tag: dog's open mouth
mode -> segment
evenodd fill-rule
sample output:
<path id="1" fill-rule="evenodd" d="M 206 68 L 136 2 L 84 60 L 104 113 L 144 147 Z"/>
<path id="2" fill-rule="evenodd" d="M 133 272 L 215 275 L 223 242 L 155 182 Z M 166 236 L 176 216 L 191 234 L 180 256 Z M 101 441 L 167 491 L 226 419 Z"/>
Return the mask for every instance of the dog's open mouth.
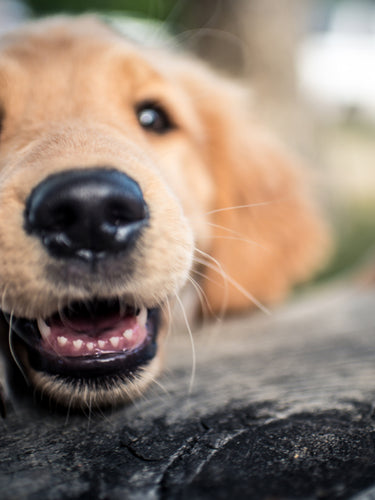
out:
<path id="1" fill-rule="evenodd" d="M 33 369 L 55 375 L 77 378 L 115 376 L 113 375 L 130 376 L 152 359 L 156 352 L 156 340 L 159 324 L 159 310 L 120 304 L 119 300 L 93 300 L 88 302 L 74 302 L 59 312 L 48 317 L 32 320 L 21 318 L 7 318 L 17 339 L 26 347 L 29 363 Z"/>

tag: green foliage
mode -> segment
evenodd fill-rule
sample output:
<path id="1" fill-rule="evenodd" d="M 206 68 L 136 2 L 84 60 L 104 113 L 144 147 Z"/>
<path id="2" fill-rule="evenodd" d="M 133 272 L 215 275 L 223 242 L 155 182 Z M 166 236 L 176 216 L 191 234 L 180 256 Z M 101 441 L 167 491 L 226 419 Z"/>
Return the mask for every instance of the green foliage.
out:
<path id="1" fill-rule="evenodd" d="M 373 216 L 375 208 L 375 201 L 364 201 L 362 204 L 356 203 L 349 204 L 343 207 L 337 207 L 334 219 L 333 229 L 336 242 L 336 251 L 330 264 L 318 278 L 319 281 L 328 279 L 349 271 L 359 265 L 368 256 L 370 249 L 375 248 L 375 220 Z"/>
<path id="2" fill-rule="evenodd" d="M 93 11 L 108 12 L 112 11 L 132 13 L 150 18 L 163 20 L 169 16 L 177 0 L 52 0 L 26 0 L 25 2 L 31 9 L 33 13 L 37 15 L 57 12 L 76 13 L 87 11 Z"/>

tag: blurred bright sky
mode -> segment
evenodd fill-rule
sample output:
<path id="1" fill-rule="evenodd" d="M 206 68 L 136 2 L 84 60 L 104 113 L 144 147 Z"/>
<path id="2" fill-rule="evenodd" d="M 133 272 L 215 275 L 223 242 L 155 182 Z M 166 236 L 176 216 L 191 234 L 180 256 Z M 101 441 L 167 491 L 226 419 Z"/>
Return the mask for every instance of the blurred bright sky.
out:
<path id="1" fill-rule="evenodd" d="M 375 4 L 371 1 L 351 0 L 338 3 L 336 7 L 328 11 L 324 30 L 310 33 L 305 39 L 300 48 L 297 65 L 302 89 L 309 98 L 324 107 L 325 112 L 356 112 L 375 121 Z"/>

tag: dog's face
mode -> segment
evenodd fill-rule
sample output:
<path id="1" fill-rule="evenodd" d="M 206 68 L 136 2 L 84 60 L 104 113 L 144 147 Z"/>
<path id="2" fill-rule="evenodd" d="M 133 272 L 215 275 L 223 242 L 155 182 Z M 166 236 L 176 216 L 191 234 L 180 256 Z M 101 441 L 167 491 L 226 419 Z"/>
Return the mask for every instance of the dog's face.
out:
<path id="1" fill-rule="evenodd" d="M 222 308 L 224 294 L 228 310 L 247 308 L 250 293 L 263 302 L 280 298 L 291 283 L 306 276 L 321 252 L 322 232 L 300 189 L 295 173 L 244 117 L 237 91 L 196 63 L 135 46 L 93 19 L 56 19 L 43 21 L 4 37 L 0 44 L 0 283 L 1 307 L 10 325 L 12 350 L 26 375 L 39 390 L 65 404 L 77 406 L 115 404 L 139 394 L 160 371 L 162 339 L 167 326 L 166 310 L 184 285 L 192 268 L 194 249 L 212 254 L 212 263 L 207 261 L 206 278 L 200 285 L 212 310 Z M 223 268 L 229 282 L 225 291 L 214 274 L 216 264 Z M 244 204 L 252 205 L 240 214 L 222 209 Z"/>

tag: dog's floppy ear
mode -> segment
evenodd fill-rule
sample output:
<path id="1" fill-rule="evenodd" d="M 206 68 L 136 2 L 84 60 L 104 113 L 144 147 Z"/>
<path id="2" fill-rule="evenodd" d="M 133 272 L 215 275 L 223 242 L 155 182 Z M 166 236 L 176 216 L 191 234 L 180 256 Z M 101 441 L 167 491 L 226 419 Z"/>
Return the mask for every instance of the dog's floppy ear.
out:
<path id="1" fill-rule="evenodd" d="M 215 198 L 210 215 L 211 243 L 207 252 L 213 259 L 205 258 L 208 264 L 202 286 L 212 312 L 218 311 L 225 307 L 226 311 L 237 311 L 263 304 L 273 303 L 283 298 L 292 285 L 309 277 L 327 252 L 327 231 L 313 205 L 306 187 L 306 174 L 277 142 L 266 134 L 260 126 L 250 119 L 243 93 L 234 86 L 212 75 L 201 80 L 195 94 L 199 96 L 196 103 L 206 135 L 206 162 L 215 187 Z M 198 83 L 190 80 L 191 85 Z"/>

